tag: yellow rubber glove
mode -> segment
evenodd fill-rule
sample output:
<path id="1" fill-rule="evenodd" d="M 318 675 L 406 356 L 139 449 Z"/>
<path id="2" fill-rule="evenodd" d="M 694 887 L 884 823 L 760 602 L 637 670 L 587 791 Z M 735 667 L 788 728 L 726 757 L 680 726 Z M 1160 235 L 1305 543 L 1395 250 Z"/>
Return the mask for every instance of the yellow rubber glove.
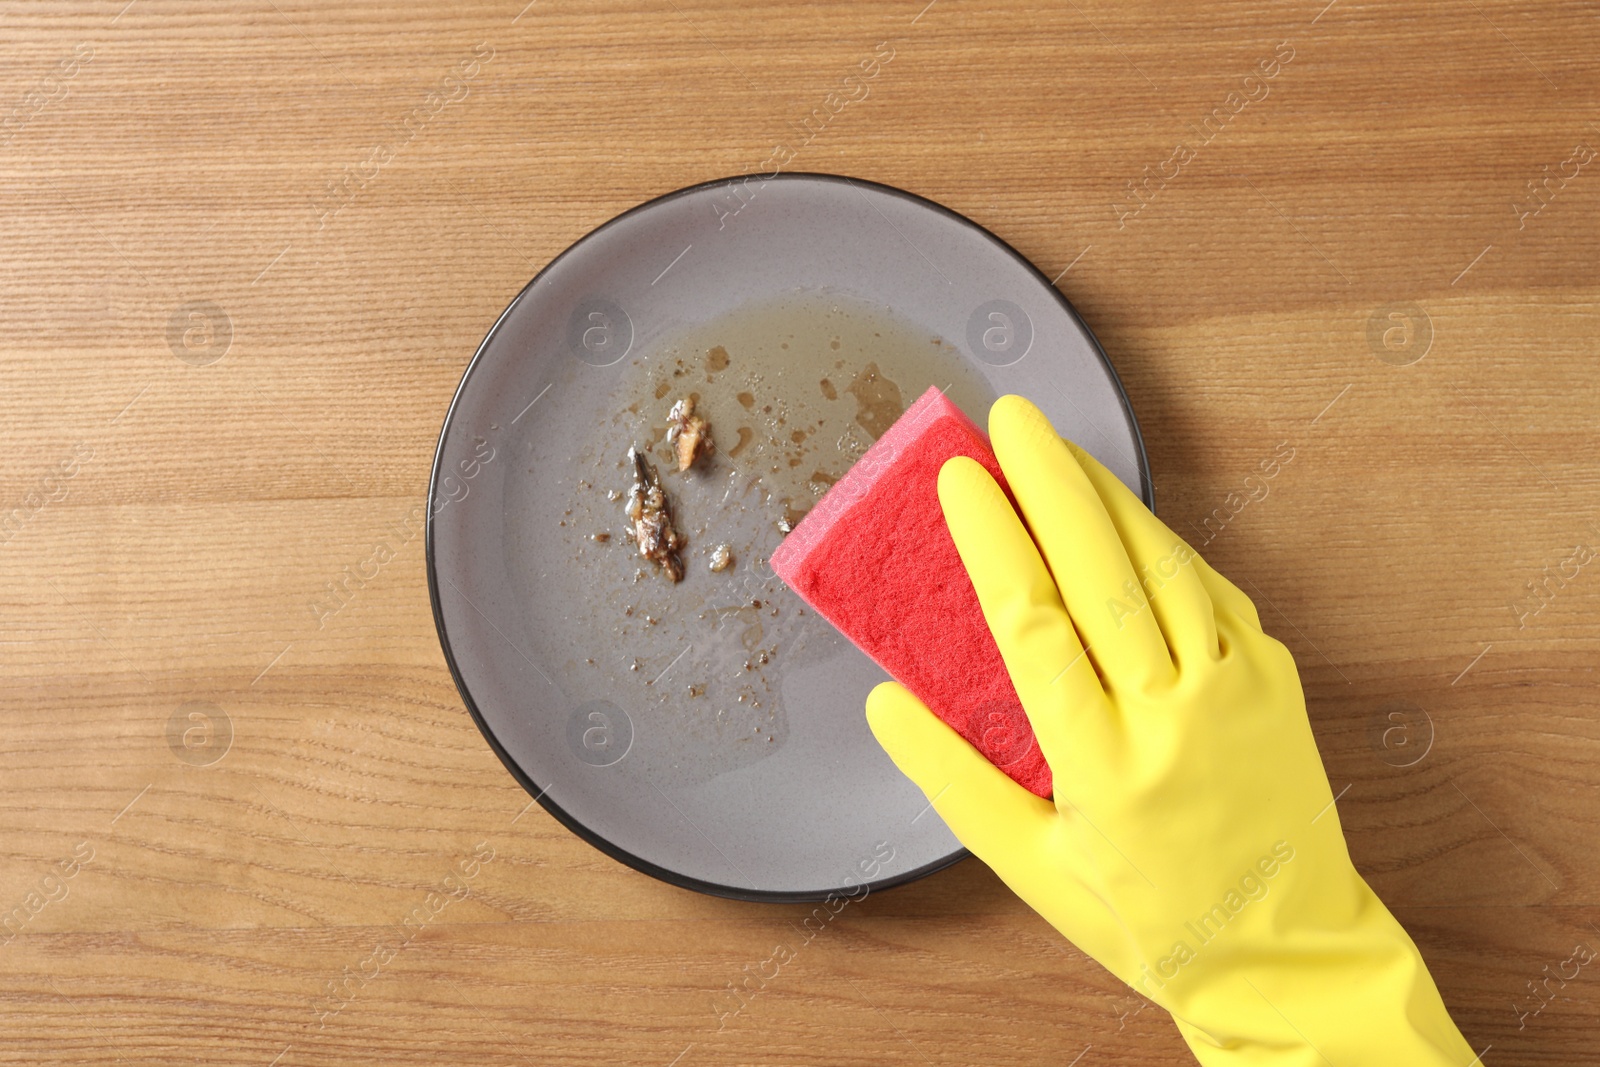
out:
<path id="1" fill-rule="evenodd" d="M 1016 785 L 895 682 L 875 688 L 866 705 L 871 730 L 902 771 L 917 783 L 958 838 L 1053 926 L 1136 990 L 1170 1012 L 1197 1059 L 1207 1067 L 1436 1067 L 1470 1067 L 1478 1059 L 1453 1024 L 1415 945 L 1353 867 L 1309 723 L 1294 661 L 1282 643 L 1266 635 L 1249 597 L 1213 571 L 1102 465 L 1060 438 L 1034 405 L 1008 395 L 990 413 L 991 442 L 1027 526 L 981 465 L 954 458 L 940 471 L 939 494 L 947 523 L 1054 777 L 1054 800 L 1042 800 Z"/>

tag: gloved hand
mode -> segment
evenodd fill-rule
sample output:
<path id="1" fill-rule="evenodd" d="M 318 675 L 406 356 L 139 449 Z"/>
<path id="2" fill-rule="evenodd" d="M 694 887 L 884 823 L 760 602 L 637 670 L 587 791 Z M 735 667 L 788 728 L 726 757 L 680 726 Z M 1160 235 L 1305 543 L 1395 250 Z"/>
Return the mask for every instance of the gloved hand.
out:
<path id="1" fill-rule="evenodd" d="M 917 783 L 958 838 L 1054 927 L 1136 990 L 1170 1012 L 1197 1059 L 1207 1067 L 1375 1067 L 1468 1067 L 1478 1059 L 1453 1024 L 1414 944 L 1353 867 L 1309 723 L 1294 661 L 1284 645 L 1265 634 L 1250 598 L 1216 573 L 1094 458 L 1062 440 L 1032 403 L 1008 395 L 990 411 L 991 442 L 1023 518 L 981 466 L 962 457 L 947 462 L 938 479 L 943 513 L 1054 778 L 1054 800 L 1043 800 L 1017 786 L 895 682 L 876 687 L 866 704 L 870 728 L 900 769 Z"/>

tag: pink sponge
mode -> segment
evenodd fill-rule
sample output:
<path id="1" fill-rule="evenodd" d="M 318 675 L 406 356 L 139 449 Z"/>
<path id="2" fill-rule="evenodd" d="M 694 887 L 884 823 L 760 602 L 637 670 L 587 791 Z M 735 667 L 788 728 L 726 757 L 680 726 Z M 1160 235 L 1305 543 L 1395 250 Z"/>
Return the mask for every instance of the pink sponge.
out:
<path id="1" fill-rule="evenodd" d="M 791 588 L 1000 769 L 1037 796 L 1051 796 L 1052 779 L 945 522 L 937 493 L 937 474 L 948 459 L 963 454 L 982 464 L 1004 488 L 1002 473 L 983 433 L 938 390 L 931 387 L 820 500 L 770 558 L 774 570 Z"/>

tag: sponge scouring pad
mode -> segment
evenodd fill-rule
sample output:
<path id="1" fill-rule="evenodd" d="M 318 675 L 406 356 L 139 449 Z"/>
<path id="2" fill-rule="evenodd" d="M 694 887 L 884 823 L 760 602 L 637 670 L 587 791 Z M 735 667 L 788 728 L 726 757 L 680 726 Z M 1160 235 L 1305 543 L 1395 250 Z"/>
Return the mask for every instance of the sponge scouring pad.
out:
<path id="1" fill-rule="evenodd" d="M 938 471 L 949 458 L 966 455 L 984 466 L 1004 489 L 1006 482 L 984 434 L 936 388 L 930 388 L 875 442 L 790 533 L 770 558 L 775 572 L 794 591 L 1000 769 L 1037 796 L 1050 797 L 1053 781 L 945 522 L 937 492 Z"/>

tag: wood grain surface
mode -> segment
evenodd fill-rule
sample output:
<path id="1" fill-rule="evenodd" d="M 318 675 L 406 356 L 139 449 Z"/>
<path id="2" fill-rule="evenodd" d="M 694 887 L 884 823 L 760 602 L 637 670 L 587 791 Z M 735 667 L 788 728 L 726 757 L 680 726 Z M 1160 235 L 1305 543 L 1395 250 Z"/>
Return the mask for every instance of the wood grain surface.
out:
<path id="1" fill-rule="evenodd" d="M 1420 945 L 1461 1028 L 1489 1066 L 1600 1063 L 1600 972 L 1532 991 L 1583 946 L 1600 949 L 1600 632 L 1600 484 L 1595 337 L 1600 328 L 1600 24 L 1594 4 L 1509 2 L 928 3 L 482 2 L 440 4 L 94 0 L 0 7 L 0 694 L 0 1062 L 56 1064 L 973 1064 L 1189 1063 L 1175 1030 L 1025 908 L 977 861 L 850 906 L 736 1017 L 719 1020 L 715 999 L 809 909 L 728 902 L 667 887 L 607 859 L 528 802 L 463 711 L 434 634 L 418 537 L 321 626 L 310 605 L 423 498 L 437 431 L 467 359 L 499 312 L 542 264 L 614 213 L 680 185 L 754 170 L 786 143 L 796 168 L 898 184 L 963 212 L 1016 245 L 1074 301 L 1111 355 L 1144 426 L 1161 514 L 1252 595 L 1296 657 L 1355 861 Z M 894 61 L 805 144 L 795 130 L 884 41 Z M 1268 480 L 1260 465 L 1287 446 L 1293 456 Z"/>

